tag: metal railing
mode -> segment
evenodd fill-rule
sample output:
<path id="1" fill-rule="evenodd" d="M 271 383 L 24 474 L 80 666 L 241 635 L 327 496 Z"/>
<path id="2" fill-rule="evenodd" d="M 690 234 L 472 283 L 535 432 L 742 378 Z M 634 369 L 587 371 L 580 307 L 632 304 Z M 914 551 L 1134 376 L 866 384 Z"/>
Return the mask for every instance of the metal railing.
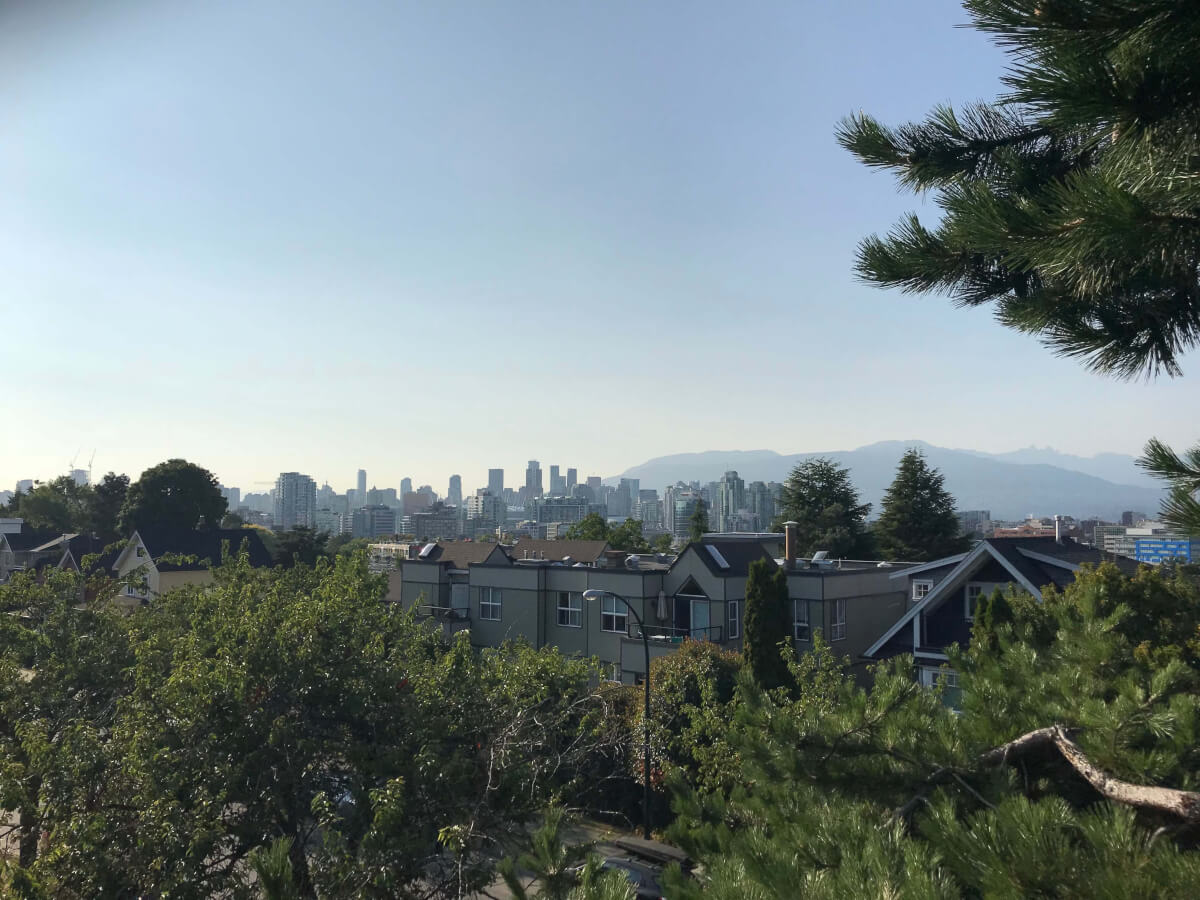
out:
<path id="1" fill-rule="evenodd" d="M 678 643 L 688 639 L 721 643 L 723 640 L 723 626 L 718 625 L 696 628 L 681 628 L 670 626 L 661 626 L 645 625 L 644 630 L 646 637 L 652 645 Z M 637 631 L 635 625 L 631 625 L 628 635 L 630 639 L 641 640 L 641 632 Z"/>
<path id="2" fill-rule="evenodd" d="M 470 617 L 468 608 L 448 607 L 425 605 L 421 605 L 416 608 L 419 615 L 452 621 L 469 621 Z"/>

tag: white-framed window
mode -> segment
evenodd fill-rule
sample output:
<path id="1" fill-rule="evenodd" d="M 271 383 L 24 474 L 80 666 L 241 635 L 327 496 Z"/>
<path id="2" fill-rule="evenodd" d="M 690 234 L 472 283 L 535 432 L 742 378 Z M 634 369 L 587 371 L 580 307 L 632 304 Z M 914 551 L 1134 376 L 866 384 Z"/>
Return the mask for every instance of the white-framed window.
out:
<path id="1" fill-rule="evenodd" d="M 967 584 L 965 591 L 965 619 L 970 622 L 974 620 L 977 606 L 983 594 L 983 585 L 979 584 Z"/>
<path id="2" fill-rule="evenodd" d="M 728 628 L 727 635 L 728 639 L 735 639 L 740 637 L 740 600 L 727 601 L 727 610 Z"/>
<path id="3" fill-rule="evenodd" d="M 832 613 L 832 619 L 830 627 L 830 642 L 845 639 L 846 635 L 846 621 L 847 603 L 846 598 L 839 598 L 834 601 Z"/>
<path id="4" fill-rule="evenodd" d="M 481 620 L 502 621 L 502 592 L 501 588 L 483 587 L 480 591 L 479 616 Z"/>
<path id="5" fill-rule="evenodd" d="M 805 599 L 793 599 L 793 608 L 794 639 L 808 641 L 810 636 L 808 617 L 808 601 Z"/>
<path id="6" fill-rule="evenodd" d="M 559 591 L 557 595 L 557 624 L 561 627 L 567 627 L 578 628 L 582 627 L 582 594 L 577 592 Z"/>
<path id="7" fill-rule="evenodd" d="M 628 611 L 623 601 L 614 595 L 606 594 L 601 598 L 601 630 L 605 632 L 622 633 L 627 633 L 628 627 Z"/>
<path id="8" fill-rule="evenodd" d="M 961 692 L 958 673 L 952 669 L 944 666 L 920 666 L 920 683 L 928 688 L 941 690 L 944 702 L 953 709 L 958 709 L 961 703 Z"/>
<path id="9" fill-rule="evenodd" d="M 912 583 L 912 591 L 911 598 L 913 602 L 917 602 L 921 600 L 932 590 L 933 584 L 933 580 L 914 580 Z"/>

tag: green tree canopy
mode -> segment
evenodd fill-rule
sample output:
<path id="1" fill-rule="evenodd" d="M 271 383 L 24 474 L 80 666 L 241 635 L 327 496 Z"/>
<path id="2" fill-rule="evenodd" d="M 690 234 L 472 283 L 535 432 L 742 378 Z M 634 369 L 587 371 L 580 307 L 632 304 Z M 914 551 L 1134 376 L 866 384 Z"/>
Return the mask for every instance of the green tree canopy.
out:
<path id="1" fill-rule="evenodd" d="M 823 549 L 836 558 L 867 558 L 872 554 L 874 547 L 866 527 L 866 518 L 871 504 L 860 504 L 857 492 L 850 479 L 850 471 L 829 459 L 820 457 L 807 460 L 795 466 L 783 486 L 781 521 L 793 520 L 798 524 L 797 535 L 800 555 L 809 556 Z"/>
<path id="2" fill-rule="evenodd" d="M 597 513 L 590 513 L 581 520 L 569 526 L 564 535 L 565 539 L 576 540 L 609 540 L 609 527 L 605 518 Z"/>
<path id="3" fill-rule="evenodd" d="M 1107 564 L 1092 572 L 1085 568 L 1065 591 L 1046 589 L 1042 603 L 1027 596 L 1005 598 L 1003 615 L 991 615 L 989 639 L 951 650 L 947 675 L 938 689 L 924 688 L 912 678 L 913 657 L 902 656 L 877 668 L 871 689 L 858 686 L 822 642 L 792 665 L 796 691 L 789 697 L 767 694 L 743 676 L 738 686 L 742 706 L 726 739 L 745 765 L 732 790 L 705 790 L 676 779 L 676 840 L 701 859 L 709 880 L 704 888 L 680 881 L 671 896 L 722 900 L 750 896 L 946 898 L 973 897 L 1182 897 L 1194 892 L 1200 861 L 1193 837 L 1200 815 L 1200 761 L 1194 749 L 1200 722 L 1200 583 L 1184 568 L 1144 569 L 1133 579 Z M 958 694 L 957 713 L 943 702 Z"/>
<path id="4" fill-rule="evenodd" d="M 912 448 L 903 453 L 896 476 L 883 498 L 880 515 L 874 526 L 874 534 L 881 552 L 886 559 L 910 561 L 929 561 L 962 552 L 967 549 L 968 540 L 961 535 L 953 497 L 944 489 L 944 477 L 938 470 L 929 466 L 920 450 Z"/>
<path id="5" fill-rule="evenodd" d="M 1039 337 L 1059 354 L 1082 359 L 1093 369 L 1126 377 L 1162 371 L 1177 376 L 1180 357 L 1200 340 L 1200 246 L 1195 229 L 1200 197 L 1200 70 L 1194 50 L 1200 35 L 1200 7 L 1191 0 L 1074 0 L 1070 2 L 968 0 L 964 4 L 975 27 L 993 36 L 1013 61 L 1003 80 L 1007 90 L 996 102 L 936 107 L 925 121 L 891 128 L 862 113 L 843 121 L 837 139 L 867 165 L 893 170 L 903 186 L 919 192 L 933 191 L 943 217 L 932 229 L 911 214 L 885 238 L 869 237 L 859 248 L 858 271 L 865 280 L 914 292 L 943 292 L 959 306 L 991 305 L 1002 324 Z"/>
<path id="6" fill-rule="evenodd" d="M 788 666 L 782 654 L 780 644 L 786 642 L 788 648 L 792 648 L 793 616 L 788 591 L 786 573 L 773 560 L 760 559 L 751 562 L 746 584 L 743 638 L 743 655 L 757 684 L 767 689 L 783 686 L 789 682 Z"/>
<path id="7" fill-rule="evenodd" d="M 628 518 L 618 526 L 609 529 L 607 539 L 613 549 L 631 552 L 643 552 L 648 551 L 650 547 L 643 534 L 643 522 L 632 518 Z"/>
<path id="8" fill-rule="evenodd" d="M 203 526 L 217 528 L 227 510 L 227 500 L 222 496 L 215 476 L 206 469 L 182 459 L 170 459 L 147 470 L 129 488 L 119 516 L 119 527 L 125 535 L 138 528 L 153 531 L 191 530 Z"/>
<path id="9" fill-rule="evenodd" d="M 1165 481 L 1170 492 L 1162 504 L 1161 518 L 1165 523 L 1193 536 L 1200 536 L 1200 443 L 1181 456 L 1157 439 L 1152 439 L 1145 448 L 1143 457 L 1138 461 L 1139 465 Z"/>

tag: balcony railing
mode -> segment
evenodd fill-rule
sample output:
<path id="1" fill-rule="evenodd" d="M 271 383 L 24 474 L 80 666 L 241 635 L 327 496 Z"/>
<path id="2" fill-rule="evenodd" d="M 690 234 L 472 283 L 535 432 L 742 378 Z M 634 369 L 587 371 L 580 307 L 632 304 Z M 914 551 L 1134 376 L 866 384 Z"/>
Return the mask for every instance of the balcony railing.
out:
<path id="1" fill-rule="evenodd" d="M 422 605 L 417 608 L 418 615 L 450 621 L 470 621 L 469 609 L 463 608 Z"/>
<path id="2" fill-rule="evenodd" d="M 645 634 L 651 646 L 659 644 L 678 644 L 688 639 L 721 643 L 723 639 L 723 626 L 718 625 L 696 628 L 681 628 L 670 626 L 662 626 L 646 625 L 644 628 Z M 632 640 L 641 640 L 641 634 L 636 623 L 632 623 L 627 636 Z"/>

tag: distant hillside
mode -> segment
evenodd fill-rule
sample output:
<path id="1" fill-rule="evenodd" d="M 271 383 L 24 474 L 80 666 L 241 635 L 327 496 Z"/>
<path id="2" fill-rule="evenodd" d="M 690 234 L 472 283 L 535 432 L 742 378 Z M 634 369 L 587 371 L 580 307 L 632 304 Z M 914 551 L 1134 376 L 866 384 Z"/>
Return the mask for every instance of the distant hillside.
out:
<path id="1" fill-rule="evenodd" d="M 1129 458 L 1110 453 L 1088 459 L 1032 448 L 1008 454 L 987 454 L 976 451 L 941 448 L 919 441 L 885 441 L 846 451 L 785 455 L 769 450 L 697 452 L 658 457 L 618 475 L 640 479 L 643 487 L 660 489 L 678 481 L 715 481 L 727 470 L 736 470 L 745 481 L 784 481 L 797 462 L 817 456 L 826 456 L 849 468 L 862 499 L 873 504 L 876 515 L 881 498 L 894 477 L 898 462 L 906 447 L 920 446 L 930 463 L 942 471 L 960 509 L 989 509 L 995 519 L 1019 519 L 1028 514 L 1047 515 L 1056 513 L 1117 519 L 1124 509 L 1156 513 L 1162 493 L 1142 476 Z M 1074 462 L 1127 480 L 1121 484 L 1075 468 Z"/>

